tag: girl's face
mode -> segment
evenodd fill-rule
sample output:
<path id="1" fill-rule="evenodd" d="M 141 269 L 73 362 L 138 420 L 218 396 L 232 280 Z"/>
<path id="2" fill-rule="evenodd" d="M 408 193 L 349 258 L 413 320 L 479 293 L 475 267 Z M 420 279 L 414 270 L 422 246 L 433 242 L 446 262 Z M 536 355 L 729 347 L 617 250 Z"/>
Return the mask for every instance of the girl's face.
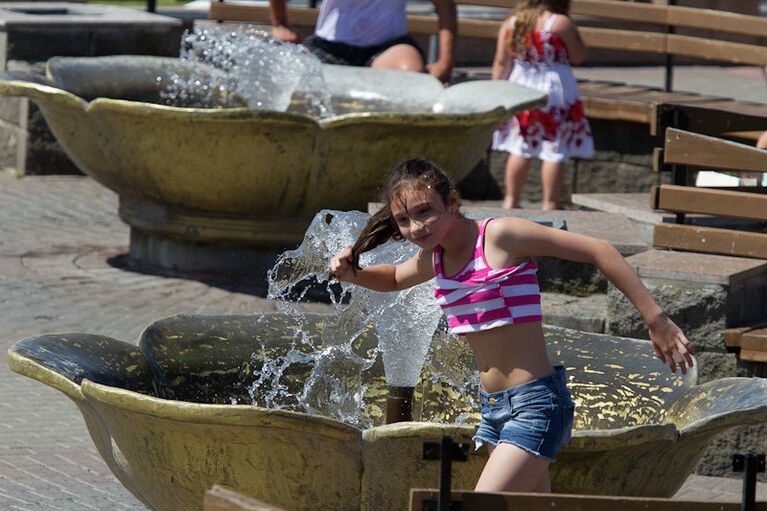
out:
<path id="1" fill-rule="evenodd" d="M 426 189 L 410 187 L 395 197 L 390 204 L 392 215 L 403 237 L 425 249 L 430 249 L 439 244 L 449 227 L 457 206 L 446 205 L 438 193 L 430 188 Z"/>

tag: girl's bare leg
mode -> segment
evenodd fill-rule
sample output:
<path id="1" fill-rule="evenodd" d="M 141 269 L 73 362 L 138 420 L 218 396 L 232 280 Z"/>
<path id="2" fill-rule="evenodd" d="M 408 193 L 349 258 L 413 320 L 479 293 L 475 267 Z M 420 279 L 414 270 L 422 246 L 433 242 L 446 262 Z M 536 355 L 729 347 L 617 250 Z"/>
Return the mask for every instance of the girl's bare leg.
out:
<path id="1" fill-rule="evenodd" d="M 424 64 L 420 54 L 412 45 L 406 44 L 397 44 L 384 51 L 372 62 L 371 67 L 395 69 L 405 71 L 422 72 L 424 69 Z"/>
<path id="2" fill-rule="evenodd" d="M 505 196 L 503 204 L 504 209 L 521 208 L 521 194 L 528 172 L 530 160 L 518 155 L 509 155 L 506 163 L 505 172 Z"/>
<path id="3" fill-rule="evenodd" d="M 767 149 L 767 131 L 766 131 L 761 134 L 761 135 L 758 140 L 756 146 L 758 148 Z"/>
<path id="4" fill-rule="evenodd" d="M 550 491 L 550 486 L 548 469 L 551 462 L 533 455 L 519 447 L 509 444 L 501 443 L 490 451 L 490 455 L 474 491 L 489 492 L 537 492 Z"/>
<path id="5" fill-rule="evenodd" d="M 564 181 L 566 166 L 565 162 L 556 163 L 552 162 L 542 162 L 541 171 L 541 179 L 543 191 L 543 203 L 542 208 L 545 210 L 562 209 L 561 199 L 564 187 Z"/>

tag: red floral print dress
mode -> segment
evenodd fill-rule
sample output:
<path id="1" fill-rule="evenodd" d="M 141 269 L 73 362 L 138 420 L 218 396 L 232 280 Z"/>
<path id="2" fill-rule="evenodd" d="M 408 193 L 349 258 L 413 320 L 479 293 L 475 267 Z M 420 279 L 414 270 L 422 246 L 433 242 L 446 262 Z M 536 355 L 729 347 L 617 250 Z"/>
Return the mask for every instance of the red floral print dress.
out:
<path id="1" fill-rule="evenodd" d="M 493 135 L 493 149 L 529 158 L 538 158 L 544 161 L 563 162 L 572 157 L 587 158 L 593 156 L 594 148 L 592 133 L 584 112 L 576 79 L 571 68 L 564 44 L 557 34 L 550 32 L 557 15 L 552 15 L 547 19 L 544 30 L 533 32 L 529 49 L 524 57 L 515 57 L 514 65 L 508 80 L 521 85 L 530 87 L 548 94 L 548 104 L 542 109 L 524 111 L 505 121 Z"/>

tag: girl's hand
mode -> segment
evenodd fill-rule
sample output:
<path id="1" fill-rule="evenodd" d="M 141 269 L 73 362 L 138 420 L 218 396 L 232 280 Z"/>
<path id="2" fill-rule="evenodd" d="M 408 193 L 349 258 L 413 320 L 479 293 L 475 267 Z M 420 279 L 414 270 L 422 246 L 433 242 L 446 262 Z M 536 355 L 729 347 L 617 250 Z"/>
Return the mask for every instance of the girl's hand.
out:
<path id="1" fill-rule="evenodd" d="M 271 30 L 271 35 L 276 38 L 286 42 L 297 44 L 300 42 L 300 38 L 296 30 L 292 26 L 288 25 L 280 25 L 276 26 L 273 26 Z"/>
<path id="2" fill-rule="evenodd" d="M 675 373 L 678 365 L 683 375 L 687 373 L 687 368 L 693 367 L 693 356 L 695 352 L 694 348 L 677 325 L 664 314 L 661 314 L 649 324 L 649 332 L 651 340 L 653 344 L 655 355 Z"/>
<path id="3" fill-rule="evenodd" d="M 355 275 L 352 268 L 351 261 L 352 246 L 347 246 L 334 256 L 330 261 L 330 276 L 342 281 L 346 281 L 350 282 L 353 281 Z"/>

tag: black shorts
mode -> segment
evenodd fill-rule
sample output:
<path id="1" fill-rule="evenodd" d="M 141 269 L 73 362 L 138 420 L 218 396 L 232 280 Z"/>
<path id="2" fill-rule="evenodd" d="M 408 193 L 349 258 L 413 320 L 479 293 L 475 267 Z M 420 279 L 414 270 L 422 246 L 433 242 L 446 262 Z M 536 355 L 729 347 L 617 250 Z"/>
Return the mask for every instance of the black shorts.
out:
<path id="1" fill-rule="evenodd" d="M 354 66 L 370 66 L 375 59 L 382 53 L 393 46 L 400 44 L 407 44 L 414 47 L 419 53 L 423 62 L 426 62 L 424 53 L 413 38 L 408 34 L 377 45 L 366 47 L 359 47 L 337 42 L 329 41 L 313 34 L 304 39 L 301 43 L 324 63 Z"/>

